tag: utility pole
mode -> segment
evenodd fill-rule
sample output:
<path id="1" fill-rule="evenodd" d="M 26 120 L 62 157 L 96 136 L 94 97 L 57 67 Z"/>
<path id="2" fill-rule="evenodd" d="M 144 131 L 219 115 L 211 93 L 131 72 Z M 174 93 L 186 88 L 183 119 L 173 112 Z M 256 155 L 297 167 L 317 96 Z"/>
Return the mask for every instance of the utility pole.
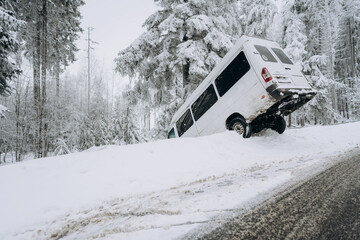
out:
<path id="1" fill-rule="evenodd" d="M 90 102 L 91 84 L 90 67 L 90 52 L 93 48 L 94 49 L 91 45 L 92 44 L 99 44 L 96 42 L 91 40 L 90 34 L 93 29 L 94 31 L 94 28 L 92 27 L 88 27 L 88 38 L 86 39 L 88 42 L 87 56 L 88 60 L 88 81 L 87 104 L 87 109 L 88 117 L 90 114 Z"/>

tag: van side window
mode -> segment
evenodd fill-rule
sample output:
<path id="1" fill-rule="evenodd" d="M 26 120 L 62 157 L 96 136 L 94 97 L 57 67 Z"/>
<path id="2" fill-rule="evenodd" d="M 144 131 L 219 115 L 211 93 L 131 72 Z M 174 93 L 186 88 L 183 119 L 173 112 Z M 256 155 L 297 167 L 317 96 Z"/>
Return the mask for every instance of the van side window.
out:
<path id="1" fill-rule="evenodd" d="M 172 128 L 168 134 L 168 139 L 175 138 L 176 137 L 175 134 L 174 128 Z"/>
<path id="2" fill-rule="evenodd" d="M 267 62 L 277 62 L 277 60 L 275 58 L 267 48 L 263 46 L 259 45 L 254 45 L 254 46 L 256 49 L 260 54 L 263 60 Z"/>
<path id="3" fill-rule="evenodd" d="M 288 64 L 292 64 L 290 65 L 294 64 L 292 62 L 281 49 L 277 48 L 271 48 L 273 51 L 275 53 L 282 63 Z"/>
<path id="4" fill-rule="evenodd" d="M 250 66 L 249 63 L 246 58 L 244 52 L 240 52 L 240 53 L 225 69 L 216 79 L 215 82 L 216 87 L 220 96 L 222 97 L 234 84 L 250 70 Z"/>
<path id="5" fill-rule="evenodd" d="M 194 118 L 196 122 L 208 109 L 210 109 L 217 101 L 217 96 L 215 92 L 214 86 L 211 84 L 200 96 L 192 105 L 191 108 L 194 115 Z"/>
<path id="6" fill-rule="evenodd" d="M 190 109 L 188 109 L 181 117 L 176 123 L 176 125 L 179 137 L 181 137 L 193 124 L 193 120 L 190 111 Z"/>

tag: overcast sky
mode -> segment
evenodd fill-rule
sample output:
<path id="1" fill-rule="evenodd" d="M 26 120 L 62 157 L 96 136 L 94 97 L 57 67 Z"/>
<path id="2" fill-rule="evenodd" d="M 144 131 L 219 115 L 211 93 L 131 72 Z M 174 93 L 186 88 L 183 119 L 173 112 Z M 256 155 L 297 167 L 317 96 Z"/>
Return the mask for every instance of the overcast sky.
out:
<path id="1" fill-rule="evenodd" d="M 77 43 L 78 48 L 80 49 L 77 55 L 78 61 L 75 62 L 68 68 L 71 73 L 75 73 L 83 67 L 86 62 L 87 36 L 87 31 L 88 27 L 93 27 L 94 29 L 91 33 L 91 39 L 99 43 L 94 46 L 93 54 L 97 57 L 99 64 L 103 64 L 104 69 L 107 73 L 111 73 L 115 63 L 113 61 L 119 51 L 127 47 L 139 36 L 145 31 L 142 27 L 142 25 L 147 18 L 156 11 L 156 6 L 152 0 L 85 0 L 85 5 L 80 9 L 82 14 L 82 23 L 81 25 L 84 31 Z"/>

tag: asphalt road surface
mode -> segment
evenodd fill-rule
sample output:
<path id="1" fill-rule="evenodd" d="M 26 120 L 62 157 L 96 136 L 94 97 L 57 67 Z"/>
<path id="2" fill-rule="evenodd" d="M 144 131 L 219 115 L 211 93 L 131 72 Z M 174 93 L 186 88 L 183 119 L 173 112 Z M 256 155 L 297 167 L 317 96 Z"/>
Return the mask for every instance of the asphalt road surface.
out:
<path id="1" fill-rule="evenodd" d="M 210 233 L 200 238 L 205 240 L 216 239 L 288 239 L 360 239 L 360 151 L 356 151 L 358 152 L 302 184 L 284 192 L 257 207 L 250 212 L 234 218 L 230 221 L 219 227 Z"/>

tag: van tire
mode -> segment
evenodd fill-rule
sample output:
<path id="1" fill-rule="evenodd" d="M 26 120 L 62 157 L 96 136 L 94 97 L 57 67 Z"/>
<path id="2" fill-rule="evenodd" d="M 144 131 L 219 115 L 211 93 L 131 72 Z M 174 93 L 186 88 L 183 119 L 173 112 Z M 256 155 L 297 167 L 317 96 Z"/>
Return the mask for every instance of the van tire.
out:
<path id="1" fill-rule="evenodd" d="M 282 116 L 277 116 L 275 121 L 276 125 L 276 129 L 273 129 L 280 134 L 281 134 L 285 131 L 286 127 L 286 122 Z"/>
<path id="2" fill-rule="evenodd" d="M 235 118 L 231 120 L 229 126 L 229 130 L 235 131 L 240 135 L 241 135 L 245 138 L 249 138 L 251 135 L 251 126 L 244 121 L 243 119 L 239 118 Z"/>

